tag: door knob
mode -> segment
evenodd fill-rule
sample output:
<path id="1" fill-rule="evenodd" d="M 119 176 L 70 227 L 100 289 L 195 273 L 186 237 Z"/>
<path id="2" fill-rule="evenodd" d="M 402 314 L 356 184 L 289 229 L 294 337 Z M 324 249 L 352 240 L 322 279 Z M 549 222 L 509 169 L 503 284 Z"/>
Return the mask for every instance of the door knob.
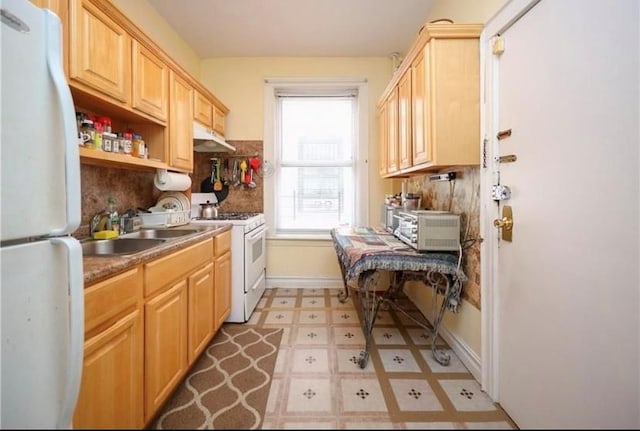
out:
<path id="1" fill-rule="evenodd" d="M 507 205 L 503 206 L 502 217 L 501 219 L 494 219 L 493 223 L 496 228 L 501 229 L 501 238 L 505 241 L 512 242 L 513 221 L 512 208 Z"/>
<path id="2" fill-rule="evenodd" d="M 494 225 L 495 227 L 507 230 L 512 230 L 513 226 L 513 220 L 507 217 L 503 217 L 502 219 L 495 219 L 494 221 Z"/>

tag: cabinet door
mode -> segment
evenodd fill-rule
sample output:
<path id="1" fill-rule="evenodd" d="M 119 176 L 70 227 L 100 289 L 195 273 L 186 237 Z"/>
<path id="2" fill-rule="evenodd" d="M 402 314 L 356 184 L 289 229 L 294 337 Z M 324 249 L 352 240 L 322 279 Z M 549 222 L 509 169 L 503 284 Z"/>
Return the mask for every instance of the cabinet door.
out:
<path id="1" fill-rule="evenodd" d="M 431 141 L 430 137 L 431 123 L 431 110 L 429 106 L 429 91 L 430 87 L 429 80 L 429 44 L 416 57 L 412 64 L 411 70 L 412 74 L 412 103 L 413 133 L 412 152 L 413 164 L 417 165 L 431 161 Z"/>
<path id="2" fill-rule="evenodd" d="M 203 95 L 200 92 L 196 91 L 194 93 L 194 119 L 209 128 L 213 128 L 213 106 L 210 100 L 209 100 Z"/>
<path id="3" fill-rule="evenodd" d="M 215 322 L 214 309 L 214 264 L 211 263 L 196 272 L 188 278 L 189 328 L 188 337 L 188 361 L 190 365 L 201 353 L 206 347 L 214 333 Z"/>
<path id="4" fill-rule="evenodd" d="M 168 397 L 184 375 L 187 368 L 187 280 L 183 280 L 176 283 L 170 288 L 152 299 L 145 304 L 145 344 L 145 423 L 149 420 Z"/>
<path id="5" fill-rule="evenodd" d="M 139 310 L 135 310 L 121 319 L 111 326 L 85 342 L 82 381 L 73 421 L 73 427 L 77 429 L 85 428 L 94 429 L 102 428 L 113 429 L 141 429 L 143 425 L 143 344 L 142 317 Z"/>
<path id="6" fill-rule="evenodd" d="M 215 277 L 215 299 L 214 303 L 215 307 L 215 330 L 217 331 L 224 322 L 230 313 L 231 305 L 231 252 L 229 251 L 215 259 L 215 267 L 214 271 Z"/>
<path id="7" fill-rule="evenodd" d="M 170 127 L 169 162 L 170 166 L 177 169 L 191 172 L 193 168 L 193 90 L 190 84 L 174 72 L 170 70 Z"/>
<path id="8" fill-rule="evenodd" d="M 130 105 L 131 97 L 131 39 L 124 29 L 117 24 L 89 1 L 73 0 L 70 3 L 70 38 L 69 42 L 70 54 L 70 79 L 81 83 L 117 101 Z"/>
<path id="9" fill-rule="evenodd" d="M 401 78 L 398 83 L 398 124 L 399 168 L 404 169 L 412 166 L 412 151 L 411 147 L 412 139 L 412 134 L 411 127 L 412 123 L 411 112 L 411 89 L 412 85 L 411 74 L 411 70 L 408 68 Z"/>
<path id="10" fill-rule="evenodd" d="M 223 136 L 225 135 L 225 124 L 226 116 L 224 112 L 214 105 L 213 108 L 213 130 L 219 134 Z"/>
<path id="11" fill-rule="evenodd" d="M 383 103 L 379 108 L 378 113 L 378 126 L 379 140 L 379 173 L 381 176 L 385 176 L 387 172 L 388 137 L 387 124 L 388 120 L 387 113 L 387 104 Z"/>
<path id="12" fill-rule="evenodd" d="M 398 89 L 396 86 L 387 100 L 387 139 L 388 143 L 387 148 L 387 173 L 393 173 L 399 171 L 398 156 Z"/>
<path id="13" fill-rule="evenodd" d="M 149 50 L 133 39 L 133 77 L 132 84 L 133 88 L 132 107 L 165 122 L 167 118 L 168 102 L 168 79 L 169 71 L 168 66 Z"/>

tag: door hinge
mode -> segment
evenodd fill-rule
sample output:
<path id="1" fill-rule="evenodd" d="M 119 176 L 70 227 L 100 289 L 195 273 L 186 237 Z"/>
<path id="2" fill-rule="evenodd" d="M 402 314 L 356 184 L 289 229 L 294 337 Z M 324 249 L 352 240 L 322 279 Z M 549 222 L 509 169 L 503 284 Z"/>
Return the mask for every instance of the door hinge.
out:
<path id="1" fill-rule="evenodd" d="M 486 137 L 483 139 L 482 150 L 482 168 L 487 168 L 487 148 L 488 140 Z"/>

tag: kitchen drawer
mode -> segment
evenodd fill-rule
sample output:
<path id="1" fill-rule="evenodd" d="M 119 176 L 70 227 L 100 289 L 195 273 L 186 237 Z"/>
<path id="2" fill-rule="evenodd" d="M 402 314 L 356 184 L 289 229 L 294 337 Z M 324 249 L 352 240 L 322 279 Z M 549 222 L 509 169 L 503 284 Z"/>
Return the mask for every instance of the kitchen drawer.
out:
<path id="1" fill-rule="evenodd" d="M 219 256 L 230 250 L 231 246 L 231 230 L 222 233 L 214 237 L 214 255 Z"/>
<path id="2" fill-rule="evenodd" d="M 201 266 L 209 262 L 213 259 L 213 249 L 211 240 L 206 240 L 151 262 L 145 264 L 144 277 L 144 293 L 145 297 L 149 296 L 179 279 L 184 277 L 189 273 Z"/>
<path id="3" fill-rule="evenodd" d="M 142 296 L 142 268 L 139 266 L 90 286 L 85 289 L 85 334 L 93 333 L 101 330 L 115 322 L 126 310 L 135 309 L 141 300 Z"/>

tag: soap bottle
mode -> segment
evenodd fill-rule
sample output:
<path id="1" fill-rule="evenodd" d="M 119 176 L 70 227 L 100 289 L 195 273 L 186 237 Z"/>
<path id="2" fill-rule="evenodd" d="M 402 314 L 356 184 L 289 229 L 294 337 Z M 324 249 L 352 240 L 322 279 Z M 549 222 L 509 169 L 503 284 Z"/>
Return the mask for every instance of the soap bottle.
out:
<path id="1" fill-rule="evenodd" d="M 115 200 L 113 196 L 109 196 L 108 201 L 107 211 L 109 216 L 109 221 L 110 229 L 116 232 L 120 232 L 120 218 L 116 208 Z"/>

